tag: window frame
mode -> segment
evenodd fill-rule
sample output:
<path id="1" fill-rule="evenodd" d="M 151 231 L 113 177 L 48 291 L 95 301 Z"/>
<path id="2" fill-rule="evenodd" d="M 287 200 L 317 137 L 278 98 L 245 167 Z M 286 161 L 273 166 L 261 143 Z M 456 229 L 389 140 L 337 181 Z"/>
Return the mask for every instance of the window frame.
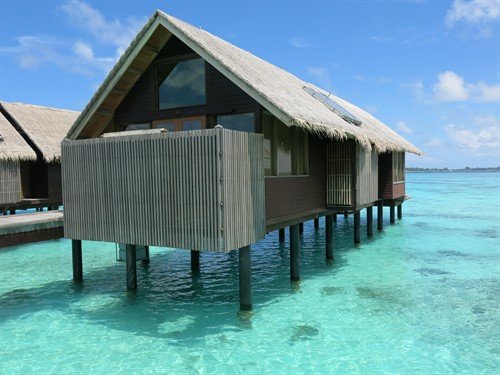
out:
<path id="1" fill-rule="evenodd" d="M 276 117 L 270 113 L 262 113 L 266 115 L 272 116 L 273 120 L 272 124 L 271 153 L 271 175 L 265 175 L 265 178 L 298 178 L 309 177 L 309 142 L 308 133 L 302 129 L 297 127 L 289 127 L 282 122 Z M 292 145 L 291 152 L 292 174 L 288 175 L 280 175 L 277 161 L 278 139 L 278 129 L 277 122 L 283 126 L 290 128 L 292 131 Z M 305 174 L 295 174 L 298 167 L 297 163 L 298 161 L 297 154 L 298 156 L 298 142 L 296 141 L 298 132 L 302 132 L 304 141 L 304 164 Z M 261 118 L 261 133 L 264 134 L 264 125 Z"/>
<path id="2" fill-rule="evenodd" d="M 405 181 L 405 154 L 406 153 L 397 151 L 399 152 L 394 151 L 392 157 L 392 182 L 393 184 L 397 184 L 404 183 Z"/>

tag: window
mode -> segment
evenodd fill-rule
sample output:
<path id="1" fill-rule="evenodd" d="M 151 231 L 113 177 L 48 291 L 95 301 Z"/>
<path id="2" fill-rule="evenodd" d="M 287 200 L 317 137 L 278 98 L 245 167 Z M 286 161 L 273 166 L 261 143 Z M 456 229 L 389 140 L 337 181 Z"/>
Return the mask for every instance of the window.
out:
<path id="1" fill-rule="evenodd" d="M 393 152 L 392 162 L 393 176 L 393 182 L 395 183 L 400 182 L 404 182 L 405 180 L 405 153 L 403 152 Z"/>
<path id="2" fill-rule="evenodd" d="M 159 109 L 167 109 L 192 106 L 205 104 L 206 100 L 205 85 L 205 63 L 203 59 L 200 58 L 196 59 L 188 60 L 172 63 L 159 64 L 157 68 L 158 88 L 158 103 Z"/>
<path id="3" fill-rule="evenodd" d="M 153 128 L 159 129 L 160 128 L 166 129 L 171 132 L 176 131 L 185 131 L 205 129 L 206 125 L 206 116 L 196 116 L 194 117 L 188 117 L 172 119 L 161 120 L 153 121 Z"/>
<path id="4" fill-rule="evenodd" d="M 247 132 L 251 133 L 254 132 L 254 113 L 243 113 L 241 114 L 236 114 L 217 116 L 216 120 L 217 124 L 222 125 L 225 129 L 229 129 L 239 131 Z"/>
<path id="5" fill-rule="evenodd" d="M 280 176 L 307 175 L 308 171 L 308 155 L 307 134 L 299 128 L 288 127 L 271 114 L 263 113 L 263 117 L 262 122 L 264 138 L 264 164 L 266 176 Z"/>
<path id="6" fill-rule="evenodd" d="M 142 130 L 146 130 L 150 129 L 150 124 L 148 123 L 141 123 L 137 124 L 132 124 L 128 125 L 125 129 L 125 131 Z"/>

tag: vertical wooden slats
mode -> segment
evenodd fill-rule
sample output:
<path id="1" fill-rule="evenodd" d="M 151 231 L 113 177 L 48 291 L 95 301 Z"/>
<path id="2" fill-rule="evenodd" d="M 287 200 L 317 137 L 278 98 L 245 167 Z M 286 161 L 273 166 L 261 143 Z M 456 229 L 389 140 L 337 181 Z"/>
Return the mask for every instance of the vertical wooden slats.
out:
<path id="1" fill-rule="evenodd" d="M 20 164 L 19 160 L 0 160 L 0 205 L 5 204 L 10 204 L 19 202 L 21 199 L 21 187 L 20 168 Z"/>
<path id="2" fill-rule="evenodd" d="M 357 158 L 356 171 L 357 175 L 356 184 L 356 189 L 357 205 L 363 205 L 374 202 L 378 199 L 378 155 L 374 150 L 368 151 L 359 145 L 357 143 L 356 148 Z"/>
<path id="3" fill-rule="evenodd" d="M 348 142 L 331 142 L 327 144 L 327 205 L 350 206 L 352 202 L 351 185 L 352 178 L 351 163 L 351 144 Z"/>
<path id="4" fill-rule="evenodd" d="M 262 239 L 265 234 L 263 148 L 263 136 L 221 129 L 210 129 L 197 131 L 170 133 L 157 133 L 63 142 L 62 155 L 63 196 L 65 208 L 65 236 L 70 238 L 147 245 L 164 246 L 204 251 L 228 251 L 248 245 Z"/>

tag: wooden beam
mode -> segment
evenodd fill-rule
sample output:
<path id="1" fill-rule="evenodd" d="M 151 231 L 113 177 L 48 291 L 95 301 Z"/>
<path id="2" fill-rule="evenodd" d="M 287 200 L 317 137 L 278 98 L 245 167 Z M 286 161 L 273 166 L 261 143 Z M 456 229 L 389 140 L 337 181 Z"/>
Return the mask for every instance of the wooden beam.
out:
<path id="1" fill-rule="evenodd" d="M 137 289 L 137 283 L 136 260 L 136 245 L 126 244 L 126 273 L 127 289 L 133 291 Z"/>
<path id="2" fill-rule="evenodd" d="M 300 225 L 296 224 L 291 226 L 289 230 L 290 236 L 290 275 L 291 281 L 300 281 L 300 254 L 299 231 L 299 226 Z"/>
<path id="3" fill-rule="evenodd" d="M 317 218 L 315 219 L 314 220 L 314 227 L 316 230 L 319 229 L 319 219 Z"/>
<path id="4" fill-rule="evenodd" d="M 199 271 L 200 265 L 200 253 L 199 251 L 191 250 L 191 267 L 192 271 Z"/>
<path id="5" fill-rule="evenodd" d="M 326 259 L 332 260 L 334 257 L 333 235 L 333 215 L 327 215 L 325 218 L 325 226 L 326 236 L 325 240 L 326 248 Z"/>
<path id="6" fill-rule="evenodd" d="M 399 204 L 397 207 L 397 215 L 398 219 L 402 219 L 402 204 Z"/>
<path id="7" fill-rule="evenodd" d="M 384 230 L 383 229 L 383 200 L 379 200 L 377 203 L 377 229 L 380 231 Z"/>
<path id="8" fill-rule="evenodd" d="M 393 224 L 395 223 L 395 209 L 394 205 L 391 205 L 390 208 L 390 223 Z"/>
<path id="9" fill-rule="evenodd" d="M 73 239 L 72 242 L 72 252 L 73 274 L 73 280 L 76 281 L 81 281 L 83 278 L 82 255 L 82 244 L 81 240 L 77 240 Z"/>
<path id="10" fill-rule="evenodd" d="M 240 306 L 240 311 L 252 311 L 252 303 L 251 280 L 251 246 L 246 246 L 239 249 L 239 284 Z"/>
<path id="11" fill-rule="evenodd" d="M 366 208 L 367 218 L 367 235 L 368 237 L 372 237 L 373 235 L 373 207 L 371 206 Z"/>
<path id="12" fill-rule="evenodd" d="M 279 241 L 280 243 L 284 243 L 285 241 L 285 228 L 280 228 L 279 231 Z"/>
<path id="13" fill-rule="evenodd" d="M 359 244 L 361 242 L 360 237 L 360 211 L 358 211 L 354 213 L 354 242 L 355 244 Z"/>

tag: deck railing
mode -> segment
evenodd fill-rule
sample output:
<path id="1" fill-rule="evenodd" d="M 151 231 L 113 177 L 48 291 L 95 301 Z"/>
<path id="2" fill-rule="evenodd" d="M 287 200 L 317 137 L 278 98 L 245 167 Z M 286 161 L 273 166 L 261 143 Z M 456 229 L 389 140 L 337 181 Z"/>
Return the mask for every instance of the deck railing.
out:
<path id="1" fill-rule="evenodd" d="M 182 248 L 193 250 L 226 252 L 259 241 L 265 234 L 263 139 L 262 134 L 252 134 L 222 129 L 210 129 L 197 131 L 144 133 L 75 141 L 64 140 L 62 144 L 62 172 L 65 233 L 66 238 Z"/>

